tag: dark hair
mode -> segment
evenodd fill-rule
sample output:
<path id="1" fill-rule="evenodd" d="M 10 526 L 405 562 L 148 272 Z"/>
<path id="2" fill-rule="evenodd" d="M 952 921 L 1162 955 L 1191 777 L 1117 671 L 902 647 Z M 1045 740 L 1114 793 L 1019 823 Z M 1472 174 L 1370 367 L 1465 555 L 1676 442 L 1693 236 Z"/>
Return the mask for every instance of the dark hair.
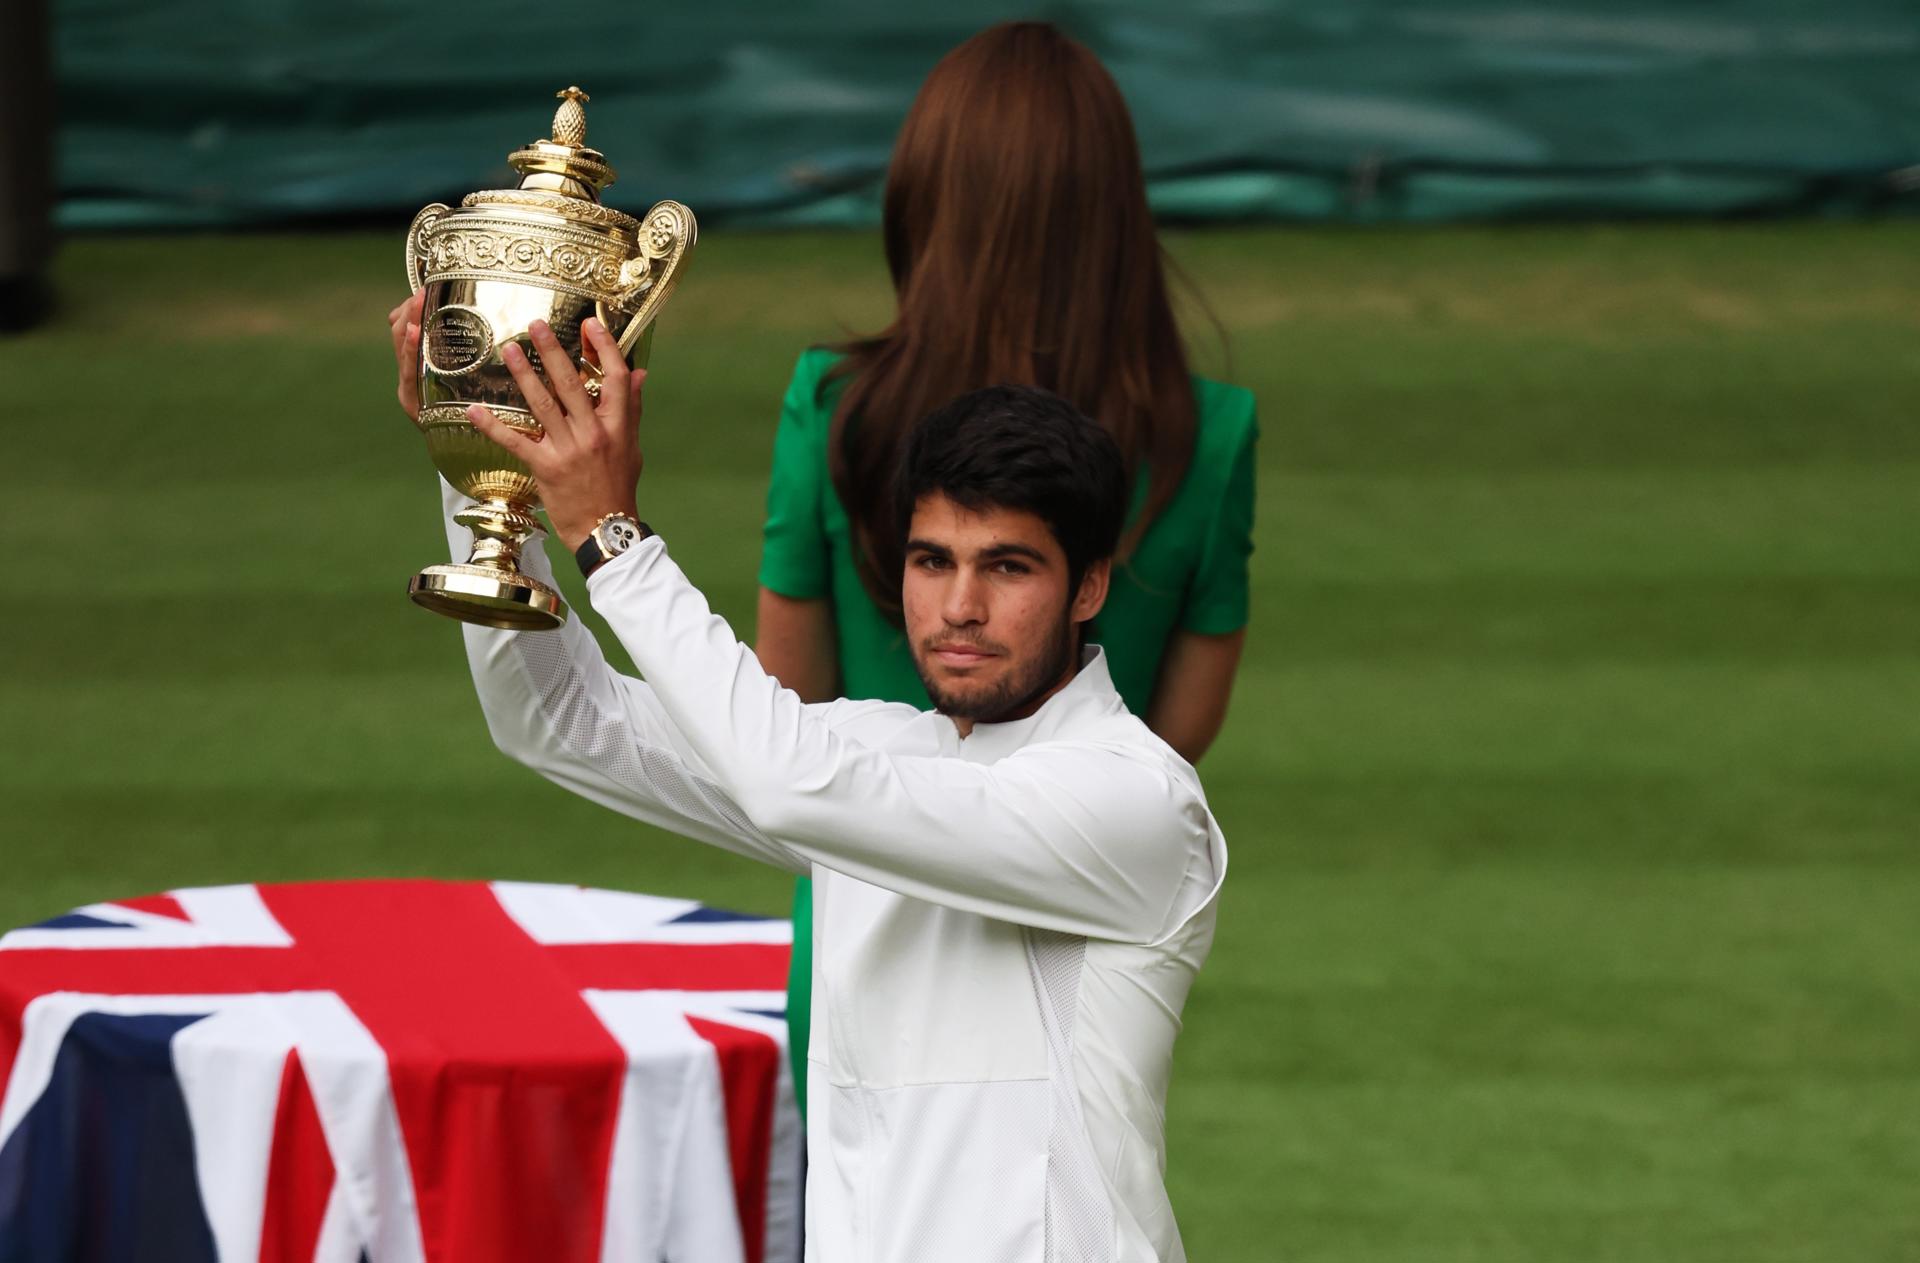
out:
<path id="1" fill-rule="evenodd" d="M 1067 558 L 1070 594 L 1093 563 L 1114 556 L 1128 507 L 1129 482 L 1119 447 L 1106 431 L 1059 396 L 1040 388 L 1003 384 L 963 394 L 921 420 L 909 434 L 893 487 L 897 518 L 896 541 L 904 546 L 915 506 L 925 496 L 937 493 L 972 511 L 1000 508 L 1030 511 L 1045 521 Z"/>
<path id="2" fill-rule="evenodd" d="M 1095 54 L 1047 22 L 1007 22 L 988 28 L 950 51 L 930 72 L 903 123 L 889 165 L 883 208 L 884 249 L 896 294 L 896 317 L 880 334 L 843 344 L 846 355 L 821 385 L 845 384 L 832 420 L 828 454 L 831 479 L 852 526 L 856 568 L 880 611 L 898 621 L 902 564 L 891 478 L 908 428 L 945 400 L 999 381 L 1043 386 L 1063 396 L 1115 437 L 1129 480 L 1145 469 L 1148 493 L 1120 549 L 1129 550 L 1175 495 L 1192 459 L 1196 421 L 1193 388 L 1148 204 L 1138 144 L 1124 97 Z"/>

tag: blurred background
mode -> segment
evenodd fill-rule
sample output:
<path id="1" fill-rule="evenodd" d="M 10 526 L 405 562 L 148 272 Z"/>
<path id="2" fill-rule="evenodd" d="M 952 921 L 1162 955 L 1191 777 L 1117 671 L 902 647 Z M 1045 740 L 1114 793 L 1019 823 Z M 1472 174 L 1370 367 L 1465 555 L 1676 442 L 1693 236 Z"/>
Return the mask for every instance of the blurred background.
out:
<path id="1" fill-rule="evenodd" d="M 557 87 L 588 88 L 590 139 L 621 172 L 607 200 L 630 211 L 673 196 L 701 215 L 700 252 L 661 322 L 649 388 L 643 511 L 743 636 L 750 636 L 762 497 L 780 393 L 800 349 L 883 324 L 891 304 L 877 233 L 878 191 L 893 134 L 920 80 L 944 50 L 1000 17 L 1050 17 L 1108 62 L 1134 110 L 1198 369 L 1255 391 L 1263 429 L 1252 634 L 1227 730 L 1201 770 L 1235 854 L 1215 954 L 1191 1002 L 1170 1104 L 1170 1180 L 1192 1258 L 1227 1261 L 1920 1260 L 1920 12 L 1910 0 L 1605 0 L 1002 5 L 402 6 L 365 0 L 9 0 L 0 37 L 0 315 L 0 419 L 14 444 L 3 514 L 22 601 L 7 620 L 0 925 L 20 925 L 99 898 L 226 881 L 410 874 L 584 882 L 784 914 L 784 878 L 598 811 L 499 758 L 487 740 L 453 625 L 407 603 L 406 578 L 444 553 L 431 465 L 396 404 L 384 313 L 405 295 L 401 235 L 419 205 L 509 183 L 506 153 L 546 134 Z"/>

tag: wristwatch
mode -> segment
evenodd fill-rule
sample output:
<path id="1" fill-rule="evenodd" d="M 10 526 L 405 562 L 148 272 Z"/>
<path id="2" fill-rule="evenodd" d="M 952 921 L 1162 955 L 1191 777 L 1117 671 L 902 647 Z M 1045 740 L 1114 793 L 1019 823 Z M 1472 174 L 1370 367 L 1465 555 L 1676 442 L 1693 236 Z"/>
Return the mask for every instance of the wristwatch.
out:
<path id="1" fill-rule="evenodd" d="M 590 576 L 600 565 L 625 552 L 640 541 L 654 534 L 651 528 L 629 515 L 617 512 L 603 516 L 595 525 L 585 540 L 575 552 L 575 560 L 584 576 Z"/>

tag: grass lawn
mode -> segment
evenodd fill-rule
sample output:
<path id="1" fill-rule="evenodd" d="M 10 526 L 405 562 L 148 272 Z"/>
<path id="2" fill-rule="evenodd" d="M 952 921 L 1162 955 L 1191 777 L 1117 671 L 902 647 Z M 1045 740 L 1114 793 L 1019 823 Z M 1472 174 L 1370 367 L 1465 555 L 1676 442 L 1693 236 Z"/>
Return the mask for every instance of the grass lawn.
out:
<path id="1" fill-rule="evenodd" d="M 1198 1263 L 1609 1263 L 1620 1260 L 1841 1263 L 1920 1259 L 1920 225 L 1908 225 L 1223 232 L 1169 235 L 1170 248 L 1228 334 L 1224 348 L 1194 308 L 1197 364 L 1257 391 L 1264 427 L 1253 637 L 1228 729 L 1202 770 L 1235 854 L 1215 954 L 1191 1002 L 1170 1105 L 1171 1185 Z M 442 555 L 431 467 L 394 403 L 383 313 L 403 295 L 399 224 L 383 235 L 79 240 L 59 260 L 66 307 L 51 327 L 0 344 L 0 411 L 17 471 L 0 506 L 21 578 L 7 626 L 0 924 L 22 924 L 96 898 L 213 882 L 404 874 L 581 881 L 782 911 L 785 879 L 577 802 L 491 750 L 451 625 L 407 603 L 406 576 Z M 643 512 L 744 634 L 750 632 L 760 501 L 779 393 L 799 349 L 885 317 L 878 240 L 864 235 L 733 236 L 712 231 L 661 325 L 649 388 Z"/>

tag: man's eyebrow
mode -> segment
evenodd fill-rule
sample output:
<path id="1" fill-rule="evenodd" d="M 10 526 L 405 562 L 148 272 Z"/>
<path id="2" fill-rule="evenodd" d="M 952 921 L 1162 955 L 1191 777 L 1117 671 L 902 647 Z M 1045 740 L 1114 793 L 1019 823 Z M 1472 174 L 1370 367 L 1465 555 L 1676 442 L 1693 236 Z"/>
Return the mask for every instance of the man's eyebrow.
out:
<path id="1" fill-rule="evenodd" d="M 982 550 L 980 556 L 984 559 L 996 559 L 1008 556 L 1019 556 L 1027 558 L 1043 565 L 1048 561 L 1046 555 L 1034 547 L 1016 542 L 1008 542 L 995 545 Z"/>
<path id="2" fill-rule="evenodd" d="M 922 552 L 948 558 L 952 556 L 951 550 L 945 546 L 932 541 L 915 537 L 908 540 L 905 547 L 907 552 Z"/>

